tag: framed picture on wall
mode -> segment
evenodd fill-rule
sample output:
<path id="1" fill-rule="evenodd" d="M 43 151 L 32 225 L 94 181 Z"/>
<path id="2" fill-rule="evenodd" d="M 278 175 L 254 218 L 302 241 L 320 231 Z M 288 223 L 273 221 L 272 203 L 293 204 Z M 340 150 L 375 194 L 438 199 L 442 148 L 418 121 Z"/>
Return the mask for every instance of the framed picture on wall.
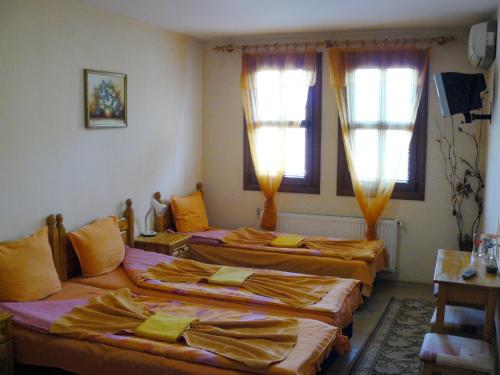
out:
<path id="1" fill-rule="evenodd" d="M 85 123 L 86 128 L 121 128 L 127 126 L 127 76 L 126 74 L 84 69 L 84 89 Z"/>

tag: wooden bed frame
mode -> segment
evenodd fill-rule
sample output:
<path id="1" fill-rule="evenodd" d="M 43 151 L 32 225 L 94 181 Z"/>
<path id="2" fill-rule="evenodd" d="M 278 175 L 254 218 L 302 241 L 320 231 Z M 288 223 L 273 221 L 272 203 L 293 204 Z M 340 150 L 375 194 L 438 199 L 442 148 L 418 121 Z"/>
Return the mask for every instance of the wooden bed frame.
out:
<path id="1" fill-rule="evenodd" d="M 68 240 L 66 230 L 63 223 L 64 219 L 62 213 L 55 215 L 50 215 L 47 221 L 49 228 L 49 238 L 53 244 L 53 255 L 55 266 L 61 281 L 66 281 L 73 277 L 81 276 L 81 270 L 79 260 L 72 246 L 71 241 Z M 126 199 L 126 209 L 124 210 L 123 217 L 118 220 L 118 223 L 122 238 L 125 244 L 132 248 L 134 244 L 134 212 L 132 208 L 132 199 Z"/>
<path id="2" fill-rule="evenodd" d="M 171 201 L 162 199 L 160 192 L 154 193 L 154 198 L 160 203 L 167 205 L 167 212 L 163 215 L 157 215 L 155 212 L 154 219 L 154 230 L 157 232 L 163 232 L 170 229 L 176 231 L 175 224 L 173 217 L 173 214 L 171 206 Z M 203 183 L 199 182 L 196 185 L 196 190 L 200 192 L 203 197 Z"/>

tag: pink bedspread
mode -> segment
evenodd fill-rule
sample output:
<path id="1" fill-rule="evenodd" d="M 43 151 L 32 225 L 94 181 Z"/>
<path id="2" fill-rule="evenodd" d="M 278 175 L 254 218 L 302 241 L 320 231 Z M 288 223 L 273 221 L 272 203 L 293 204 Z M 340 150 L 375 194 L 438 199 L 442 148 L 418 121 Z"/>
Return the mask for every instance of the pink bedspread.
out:
<path id="1" fill-rule="evenodd" d="M 218 245 L 223 243 L 223 238 L 227 235 L 229 231 L 222 229 L 216 230 L 211 230 L 199 232 L 194 232 L 188 233 L 192 236 L 190 240 L 193 243 L 199 243 L 213 245 Z"/>
<path id="2" fill-rule="evenodd" d="M 77 306 L 82 306 L 88 303 L 89 299 L 75 299 L 71 300 L 46 301 L 22 302 L 0 302 L 0 310 L 9 312 L 14 315 L 13 321 L 18 324 L 44 333 L 49 333 L 50 327 L 54 321 L 66 314 L 70 313 L 73 308 Z"/>
<path id="3" fill-rule="evenodd" d="M 90 345 L 82 345 L 82 340 L 73 341 L 63 337 L 47 334 L 53 322 L 69 312 L 75 307 L 87 304 L 91 298 L 79 298 L 75 299 L 47 300 L 31 302 L 6 302 L 0 303 L 0 309 L 12 313 L 16 328 L 15 337 L 17 347 L 16 356 L 21 352 L 37 351 L 27 341 L 21 343 L 22 335 L 25 331 L 23 327 L 30 329 L 32 333 L 39 332 L 45 334 L 46 340 L 52 346 L 55 338 L 67 343 L 80 346 L 82 356 L 89 358 L 89 351 L 93 350 L 95 345 L 104 344 L 109 345 L 107 351 L 108 357 L 101 357 L 97 360 L 114 361 L 119 361 L 114 357 L 119 353 L 118 349 L 131 349 L 124 354 L 136 358 L 148 353 L 162 356 L 169 360 L 173 359 L 187 362 L 189 364 L 196 364 L 222 369 L 232 370 L 238 373 L 254 372 L 253 369 L 214 353 L 180 344 L 158 343 L 151 344 L 148 340 L 135 337 L 116 334 L 95 334 L 90 339 Z M 299 325 L 299 334 L 296 345 L 286 359 L 262 371 L 274 375 L 288 374 L 298 374 L 311 375 L 329 352 L 332 344 L 338 333 L 337 329 L 321 322 L 307 319 L 298 319 Z M 161 300 L 161 311 L 173 312 L 177 315 L 196 316 L 206 320 L 217 320 L 230 318 L 234 320 L 253 320 L 265 318 L 270 315 L 257 312 L 245 313 L 217 308 L 174 301 Z M 61 361 L 57 360 L 47 363 L 40 360 L 25 360 L 28 363 L 61 367 Z M 91 287 L 78 284 L 72 284 L 78 289 L 84 290 Z M 77 367 L 78 372 L 83 372 L 86 367 L 83 363 Z M 99 294 L 100 290 L 93 288 L 92 294 Z M 135 344 L 140 344 L 141 351 L 137 351 Z M 164 373 L 175 373 L 166 368 Z M 71 287 L 71 283 L 65 283 L 65 287 Z M 148 360 L 154 360 L 154 357 L 147 357 Z M 144 366 L 148 363 L 144 360 Z M 261 373 L 260 369 L 255 372 Z M 116 373 L 125 373 L 121 371 Z"/>

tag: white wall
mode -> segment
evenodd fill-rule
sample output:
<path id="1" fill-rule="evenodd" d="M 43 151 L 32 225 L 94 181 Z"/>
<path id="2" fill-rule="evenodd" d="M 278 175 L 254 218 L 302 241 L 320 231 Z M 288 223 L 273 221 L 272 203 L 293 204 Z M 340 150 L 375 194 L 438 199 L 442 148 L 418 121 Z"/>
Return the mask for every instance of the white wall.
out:
<path id="1" fill-rule="evenodd" d="M 219 53 L 212 50 L 214 43 L 204 45 L 204 130 L 203 143 L 204 151 L 203 178 L 205 185 L 207 208 L 211 225 L 227 227 L 248 226 L 257 226 L 256 208 L 263 205 L 263 197 L 259 192 L 243 191 L 243 143 L 242 106 L 239 83 L 241 65 L 239 53 Z M 457 248 L 457 233 L 455 221 L 451 214 L 449 188 L 444 178 L 442 159 L 435 139 L 438 135 L 436 123 L 442 121 L 432 79 L 429 86 L 428 140 L 427 144 L 426 201 L 413 201 L 391 200 L 382 217 L 402 219 L 406 225 L 401 231 L 398 262 L 399 274 L 387 276 L 402 280 L 430 283 L 432 279 L 437 248 Z M 281 193 L 278 198 L 279 211 L 290 212 L 352 216 L 362 216 L 353 197 L 336 197 L 337 139 L 337 111 L 333 91 L 330 86 L 327 57 L 324 53 L 323 66 L 322 140 L 321 195 Z M 467 30 L 454 30 L 341 33 L 316 35 L 310 36 L 311 40 L 361 38 L 413 37 L 455 34 L 460 40 L 441 46 L 433 46 L 430 63 L 430 74 L 443 71 L 473 72 L 467 60 L 466 42 Z"/>
<path id="2" fill-rule="evenodd" d="M 500 94 L 498 91 L 500 87 L 500 54 L 498 51 L 500 38 L 497 37 L 497 50 L 496 59 L 490 73 L 493 74 L 493 80 L 495 88 L 493 102 L 491 127 L 489 127 L 487 153 L 486 183 L 484 225 L 485 232 L 496 232 L 500 230 L 498 226 L 500 217 Z M 500 18 L 500 5 L 498 8 L 497 23 Z M 497 36 L 500 31 L 500 24 L 497 24 Z"/>
<path id="3" fill-rule="evenodd" d="M 102 215 L 120 214 L 123 200 L 129 197 L 133 199 L 136 210 L 136 221 L 142 222 L 152 193 L 157 190 L 180 194 L 187 193 L 201 177 L 202 129 L 201 123 L 202 49 L 198 41 L 120 16 L 98 10 L 71 0 L 0 0 L 0 241 L 28 234 L 41 225 L 47 214 L 63 212 L 68 229 L 72 229 Z M 128 75 L 128 129 L 94 130 L 84 128 L 83 90 L 83 68 L 122 72 Z"/>

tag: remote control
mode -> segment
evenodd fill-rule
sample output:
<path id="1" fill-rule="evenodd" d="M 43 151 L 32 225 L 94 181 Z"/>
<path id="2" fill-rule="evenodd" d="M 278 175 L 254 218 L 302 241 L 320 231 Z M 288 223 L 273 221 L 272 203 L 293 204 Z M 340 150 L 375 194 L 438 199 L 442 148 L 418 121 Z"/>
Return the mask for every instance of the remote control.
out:
<path id="1" fill-rule="evenodd" d="M 467 280 L 477 275 L 477 271 L 471 268 L 469 268 L 463 272 L 462 277 L 465 280 Z"/>

